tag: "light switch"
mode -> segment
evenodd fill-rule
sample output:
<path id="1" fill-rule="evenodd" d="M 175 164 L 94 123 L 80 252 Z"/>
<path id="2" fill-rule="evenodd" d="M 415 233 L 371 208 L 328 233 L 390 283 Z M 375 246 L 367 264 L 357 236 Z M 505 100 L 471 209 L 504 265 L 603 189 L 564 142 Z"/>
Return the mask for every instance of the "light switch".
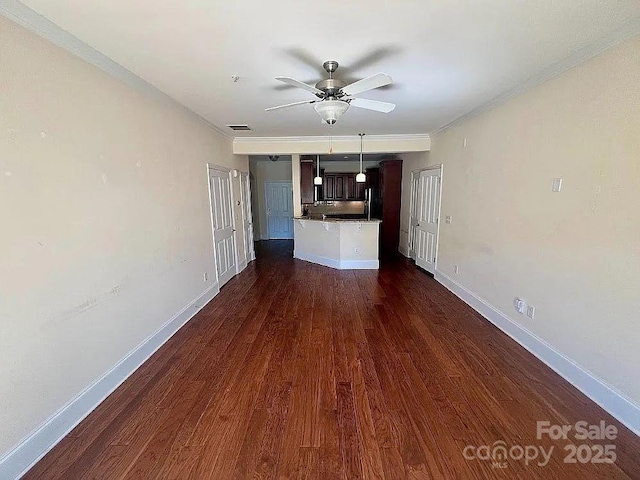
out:
<path id="1" fill-rule="evenodd" d="M 451 216 L 447 216 L 445 217 L 445 221 L 447 224 L 451 224 L 452 222 L 452 218 Z"/>
<path id="2" fill-rule="evenodd" d="M 560 192 L 562 187 L 562 178 L 554 178 L 553 180 L 552 191 L 555 192 Z"/>

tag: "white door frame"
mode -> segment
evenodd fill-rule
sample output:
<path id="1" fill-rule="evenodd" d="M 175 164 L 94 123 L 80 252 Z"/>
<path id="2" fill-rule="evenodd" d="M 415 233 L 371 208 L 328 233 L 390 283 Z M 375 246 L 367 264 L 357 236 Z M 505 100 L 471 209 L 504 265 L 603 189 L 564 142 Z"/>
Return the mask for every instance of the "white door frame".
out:
<path id="1" fill-rule="evenodd" d="M 409 216 L 408 224 L 408 228 L 407 245 L 406 245 L 409 258 L 415 260 L 415 252 L 413 248 L 414 245 L 415 225 L 412 224 L 412 214 L 415 207 L 416 192 L 415 183 L 415 179 L 418 178 L 419 180 L 420 170 L 411 172 Z"/>
<path id="2" fill-rule="evenodd" d="M 254 260 L 255 260 L 255 248 L 253 244 L 254 239 L 253 224 L 253 212 L 251 200 L 252 193 L 251 191 L 250 172 L 240 172 L 240 195 L 242 199 L 243 236 L 245 244 L 246 260 L 247 264 Z M 246 221 L 249 216 L 249 228 L 245 229 Z M 247 239 L 250 235 L 251 240 L 251 244 L 247 244 Z M 248 235 L 248 234 L 250 229 L 252 234 Z"/>
<path id="3" fill-rule="evenodd" d="M 273 184 L 284 184 L 291 185 L 292 196 L 293 194 L 293 181 L 268 181 L 264 183 L 265 187 L 265 216 L 267 224 L 267 231 L 268 239 L 271 239 L 271 233 L 269 225 L 270 225 L 268 212 L 269 208 L 269 203 L 268 194 L 269 192 L 268 185 Z M 295 216 L 295 213 L 292 213 L 292 217 Z M 293 207 L 293 197 L 292 199 L 292 209 Z"/>
<path id="4" fill-rule="evenodd" d="M 234 237 L 234 256 L 237 275 L 240 271 L 238 269 L 238 255 L 237 232 L 234 207 L 235 202 L 233 184 L 233 179 L 232 172 L 229 168 L 211 163 L 207 163 L 207 180 L 209 196 L 209 207 L 212 235 L 213 257 L 214 270 L 216 277 L 216 282 L 219 287 L 218 269 L 216 257 L 216 250 L 214 224 L 213 211 L 213 204 L 212 189 L 210 179 L 210 171 L 215 170 L 229 174 L 230 186 L 230 191 L 232 214 L 232 225 Z"/>
<path id="5" fill-rule="evenodd" d="M 415 175 L 419 177 L 422 172 L 433 170 L 440 170 L 440 186 L 438 194 L 438 209 L 437 216 L 438 220 L 437 225 L 435 255 L 434 268 L 437 272 L 438 257 L 439 258 L 441 219 L 442 198 L 443 184 L 443 177 L 444 171 L 443 164 L 440 164 L 417 170 L 411 172 L 411 202 L 409 212 L 409 223 L 410 233 L 411 233 L 411 212 L 413 204 L 415 191 L 414 193 L 415 185 L 413 181 Z M 415 252 L 413 249 L 412 241 L 413 241 L 412 235 L 410 234 L 408 240 L 407 250 L 412 254 L 411 258 L 415 260 Z"/>

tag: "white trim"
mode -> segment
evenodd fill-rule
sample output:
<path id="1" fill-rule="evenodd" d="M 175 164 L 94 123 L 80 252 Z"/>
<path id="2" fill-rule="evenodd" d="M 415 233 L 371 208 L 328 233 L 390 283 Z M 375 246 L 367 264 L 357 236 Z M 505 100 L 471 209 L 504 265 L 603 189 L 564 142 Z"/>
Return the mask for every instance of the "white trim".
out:
<path id="1" fill-rule="evenodd" d="M 235 198 L 234 189 L 234 176 L 233 174 L 234 170 L 229 170 L 228 176 L 229 178 L 229 183 L 231 206 L 231 210 L 234 250 L 234 254 L 236 269 L 236 275 L 240 273 L 242 269 L 240 268 L 239 261 L 239 250 L 238 239 L 239 233 L 236 218 L 236 202 L 239 201 Z M 245 241 L 244 228 L 244 224 L 242 227 L 243 246 Z M 237 170 L 235 170 L 237 179 L 241 178 Z M 241 181 L 239 179 L 238 182 L 241 190 L 242 188 Z M 214 247 L 214 257 L 216 254 L 214 245 Z M 246 265 L 246 257 L 245 259 L 245 267 Z M 213 206 L 211 203 L 211 209 Z"/>
<path id="2" fill-rule="evenodd" d="M 410 253 L 408 249 L 408 241 L 406 245 L 400 244 L 399 247 L 399 251 L 403 256 L 407 258 L 411 258 L 410 255 Z M 408 230 L 407 232 L 407 237 L 409 237 Z"/>
<path id="3" fill-rule="evenodd" d="M 126 68 L 95 49 L 43 16 L 16 0 L 0 0 L 0 14 L 21 26 L 99 69 L 136 89 L 144 91 L 165 102 L 181 110 L 191 117 L 205 124 L 227 139 L 233 138 L 227 132 L 217 127 L 195 112 L 149 83 Z"/>
<path id="4" fill-rule="evenodd" d="M 23 475 L 130 376 L 168 340 L 219 293 L 218 283 L 214 283 L 209 288 L 199 295 L 103 375 L 85 388 L 70 401 L 51 416 L 4 456 L 0 460 L 0 479 L 17 479 Z"/>
<path id="5" fill-rule="evenodd" d="M 341 270 L 363 269 L 370 270 L 375 270 L 379 269 L 379 260 L 338 260 L 320 256 L 295 250 L 294 253 L 294 258 Z"/>
<path id="6" fill-rule="evenodd" d="M 609 33 L 592 43 L 578 50 L 567 57 L 544 69 L 515 87 L 506 91 L 483 104 L 431 132 L 432 135 L 436 135 L 479 115 L 484 112 L 505 103 L 509 100 L 518 96 L 548 81 L 581 64 L 628 39 L 640 34 L 640 15 L 628 21 L 621 27 Z"/>
<path id="7" fill-rule="evenodd" d="M 248 265 L 248 258 L 237 264 L 237 270 L 236 268 L 237 273 L 235 274 L 238 274 L 242 272 Z"/>
<path id="8" fill-rule="evenodd" d="M 640 406 L 620 392 L 555 349 L 543 340 L 514 321 L 505 314 L 471 291 L 437 269 L 435 276 L 436 280 L 473 308 L 479 313 L 561 376 L 579 390 L 635 433 L 640 436 Z"/>
<path id="9" fill-rule="evenodd" d="M 442 164 L 438 164 L 430 167 L 424 170 L 439 169 L 439 179 L 438 181 L 439 185 L 438 196 L 439 194 L 438 203 L 437 232 L 436 235 L 436 246 L 434 266 L 434 270 L 433 275 L 437 271 L 439 255 L 440 243 L 441 221 L 442 200 L 443 190 L 443 183 L 444 165 Z"/>

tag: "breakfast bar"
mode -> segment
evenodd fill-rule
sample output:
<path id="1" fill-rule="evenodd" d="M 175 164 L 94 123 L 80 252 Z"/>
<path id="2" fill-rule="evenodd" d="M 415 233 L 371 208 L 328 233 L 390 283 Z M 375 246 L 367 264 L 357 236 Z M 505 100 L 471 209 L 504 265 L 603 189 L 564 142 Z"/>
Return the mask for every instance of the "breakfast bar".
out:
<path id="1" fill-rule="evenodd" d="M 379 269 L 378 253 L 380 220 L 327 218 L 323 219 L 315 219 L 304 217 L 294 218 L 294 257 L 303 260 L 338 269 Z"/>

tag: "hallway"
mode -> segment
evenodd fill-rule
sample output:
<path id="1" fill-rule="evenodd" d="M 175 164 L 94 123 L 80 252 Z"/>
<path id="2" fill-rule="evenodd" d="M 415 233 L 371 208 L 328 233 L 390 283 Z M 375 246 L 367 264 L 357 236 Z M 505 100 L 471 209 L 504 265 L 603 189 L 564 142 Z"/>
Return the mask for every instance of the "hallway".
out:
<path id="1" fill-rule="evenodd" d="M 292 243 L 285 240 L 257 243 L 257 260 L 225 286 L 219 295 L 165 345 L 24 477 L 32 479 L 127 478 L 325 478 L 640 478 L 640 439 L 434 280 L 403 259 L 383 264 L 380 271 L 338 271 L 291 258 Z M 616 464 L 564 463 L 567 442 L 536 438 L 536 422 L 540 419 L 557 425 L 606 422 L 618 428 L 617 439 L 592 443 L 615 443 Z M 495 468 L 491 461 L 464 458 L 465 446 L 492 445 L 496 442 L 555 450 L 545 466 L 510 458 L 505 468 Z"/>

